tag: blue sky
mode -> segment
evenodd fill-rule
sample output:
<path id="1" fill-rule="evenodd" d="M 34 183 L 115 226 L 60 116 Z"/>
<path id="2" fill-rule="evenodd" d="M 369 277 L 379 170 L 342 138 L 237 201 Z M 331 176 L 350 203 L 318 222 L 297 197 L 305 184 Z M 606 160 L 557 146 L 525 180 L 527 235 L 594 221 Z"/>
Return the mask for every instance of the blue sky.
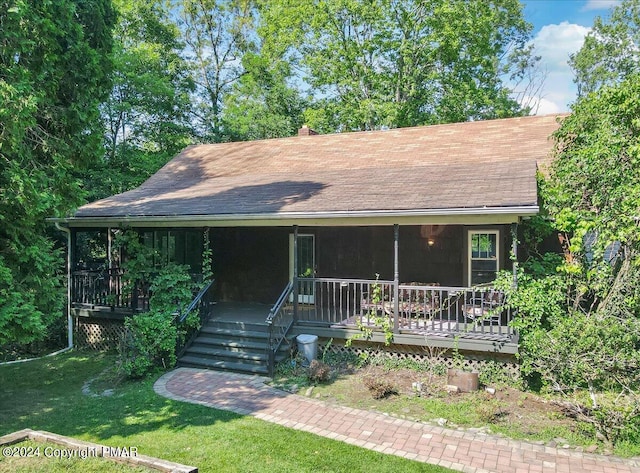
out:
<path id="1" fill-rule="evenodd" d="M 620 0 L 521 0 L 524 6 L 525 18 L 534 25 L 533 41 L 537 55 L 541 56 L 541 67 L 547 74 L 541 91 L 534 95 L 540 98 L 537 104 L 537 114 L 544 114 L 568 111 L 570 103 L 574 102 L 576 95 L 576 89 L 573 83 L 573 74 L 567 63 L 569 54 L 575 52 L 582 46 L 584 37 L 589 31 L 596 16 L 607 17 L 611 8 L 617 4 Z"/>

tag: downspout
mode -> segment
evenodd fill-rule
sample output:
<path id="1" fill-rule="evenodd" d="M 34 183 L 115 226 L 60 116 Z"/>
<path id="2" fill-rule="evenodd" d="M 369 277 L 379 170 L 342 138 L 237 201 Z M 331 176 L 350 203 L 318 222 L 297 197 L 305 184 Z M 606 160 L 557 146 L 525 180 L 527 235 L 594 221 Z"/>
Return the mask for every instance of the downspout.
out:
<path id="1" fill-rule="evenodd" d="M 54 222 L 57 229 L 67 234 L 67 312 L 68 334 L 68 345 L 65 351 L 73 348 L 73 322 L 71 314 L 71 267 L 72 263 L 71 258 L 71 230 L 67 227 L 61 226 L 59 222 Z"/>

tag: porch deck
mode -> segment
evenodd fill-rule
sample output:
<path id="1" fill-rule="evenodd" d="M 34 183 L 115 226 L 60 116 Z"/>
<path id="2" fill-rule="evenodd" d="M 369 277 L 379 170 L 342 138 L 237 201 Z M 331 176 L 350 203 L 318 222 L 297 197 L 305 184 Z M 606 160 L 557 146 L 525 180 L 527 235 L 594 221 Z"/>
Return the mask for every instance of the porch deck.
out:
<path id="1" fill-rule="evenodd" d="M 405 345 L 452 348 L 456 342 L 461 350 L 479 351 L 509 354 L 517 353 L 517 338 L 510 327 L 494 325 L 490 327 L 480 327 L 473 323 L 456 321 L 412 320 L 401 319 L 399 329 L 394 335 L 394 343 Z M 354 315 L 333 323 L 326 322 L 332 317 L 325 307 L 324 314 L 319 306 L 305 304 L 299 304 L 300 315 L 304 314 L 305 320 L 298 319 L 294 324 L 289 336 L 295 336 L 302 333 L 313 334 L 323 338 L 333 338 L 337 340 L 345 340 L 357 334 L 362 333 L 358 327 L 358 317 Z M 248 302 L 217 302 L 212 306 L 211 322 L 247 324 L 247 326 L 266 325 L 265 319 L 270 313 L 271 305 Z M 362 324 L 373 329 L 372 342 L 384 342 L 384 333 L 375 325 L 373 320 L 363 320 Z M 293 303 L 287 303 L 287 309 L 293 312 Z"/>
<path id="2" fill-rule="evenodd" d="M 452 348 L 456 344 L 460 349 L 486 352 L 517 353 L 518 333 L 509 325 L 514 316 L 504 300 L 504 294 L 489 287 L 451 287 L 420 283 L 400 283 L 393 281 L 332 278 L 298 278 L 296 284 L 290 284 L 275 305 L 244 302 L 218 302 L 212 306 L 212 320 L 222 322 L 243 322 L 248 327 L 266 326 L 270 334 L 270 343 L 275 347 L 280 345 L 283 339 L 299 333 L 309 333 L 324 337 L 345 340 L 361 333 L 360 327 L 372 328 L 372 342 L 385 342 L 382 325 L 387 325 L 393 333 L 393 343 L 398 344 Z M 142 284 L 128 295 L 122 288 L 122 275 L 118 270 L 107 273 L 74 273 L 72 289 L 72 309 L 75 316 L 121 317 L 140 311 L 148 310 L 148 288 Z"/>
<path id="3" fill-rule="evenodd" d="M 242 322 L 250 324 L 266 325 L 265 321 L 271 309 L 272 305 L 252 302 L 214 302 L 212 306 L 210 320 L 221 322 Z"/>

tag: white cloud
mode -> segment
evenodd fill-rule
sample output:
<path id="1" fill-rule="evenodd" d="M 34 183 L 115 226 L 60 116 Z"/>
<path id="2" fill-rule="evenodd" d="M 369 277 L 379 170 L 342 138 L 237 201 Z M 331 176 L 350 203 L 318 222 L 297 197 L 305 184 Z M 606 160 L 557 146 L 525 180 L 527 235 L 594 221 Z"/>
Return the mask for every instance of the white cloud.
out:
<path id="1" fill-rule="evenodd" d="M 527 106 L 531 108 L 531 114 L 540 115 L 545 115 L 562 113 L 567 110 L 562 108 L 556 103 L 550 100 L 543 98 L 527 96 L 522 98 L 520 103 L 524 106 Z"/>
<path id="2" fill-rule="evenodd" d="M 621 0 L 588 0 L 584 6 L 583 5 L 582 11 L 604 10 L 615 6 L 619 4 Z"/>
<path id="3" fill-rule="evenodd" d="M 539 101 L 538 114 L 543 114 L 543 110 L 549 113 L 563 112 L 568 110 L 568 104 L 574 101 L 577 92 L 573 79 L 573 72 L 568 64 L 570 54 L 577 52 L 583 44 L 585 35 L 589 32 L 590 28 L 564 21 L 559 24 L 545 25 L 536 35 L 533 40 L 535 48 L 534 54 L 541 56 L 540 65 L 541 69 L 546 72 L 546 77 Z"/>

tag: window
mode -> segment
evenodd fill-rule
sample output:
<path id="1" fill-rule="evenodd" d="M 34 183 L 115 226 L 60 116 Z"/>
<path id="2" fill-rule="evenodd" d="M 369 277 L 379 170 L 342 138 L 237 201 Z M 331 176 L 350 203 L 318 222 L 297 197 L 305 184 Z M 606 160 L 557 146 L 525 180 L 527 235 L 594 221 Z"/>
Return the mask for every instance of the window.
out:
<path id="1" fill-rule="evenodd" d="M 158 266 L 171 262 L 189 265 L 192 272 L 196 273 L 202 271 L 202 262 L 203 240 L 202 231 L 198 230 L 155 230 L 142 232 L 142 240 L 145 245 L 155 251 L 154 264 Z"/>
<path id="2" fill-rule="evenodd" d="M 469 246 L 469 257 L 468 264 L 469 272 L 468 277 L 469 285 L 472 286 L 489 283 L 494 280 L 499 269 L 499 237 L 500 233 L 497 229 L 493 231 L 469 231 L 468 248 Z"/>

